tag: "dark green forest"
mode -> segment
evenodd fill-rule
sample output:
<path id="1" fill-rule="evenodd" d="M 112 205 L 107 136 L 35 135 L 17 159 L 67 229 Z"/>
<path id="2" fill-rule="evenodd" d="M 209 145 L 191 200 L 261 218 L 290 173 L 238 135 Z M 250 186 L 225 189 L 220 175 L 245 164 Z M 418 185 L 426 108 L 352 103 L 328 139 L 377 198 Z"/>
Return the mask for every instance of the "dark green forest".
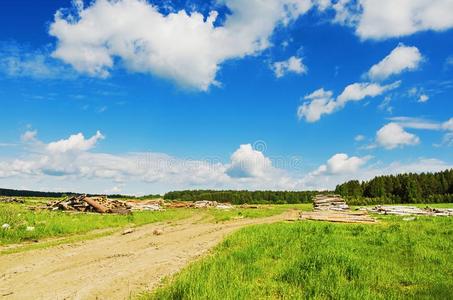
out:
<path id="1" fill-rule="evenodd" d="M 453 202 L 453 169 L 440 172 L 434 173 L 424 173 L 418 174 L 412 173 L 395 175 L 379 176 L 367 181 L 352 180 L 337 186 L 334 192 L 346 198 L 351 205 L 409 203 L 440 203 Z"/>
<path id="2" fill-rule="evenodd" d="M 233 204 L 283 204 L 310 203 L 312 200 L 312 196 L 320 192 L 308 191 L 251 191 L 241 190 L 243 191 L 231 190 L 222 191 L 216 190 L 186 190 L 182 191 L 175 191 L 164 194 L 164 200 L 171 200 L 194 201 L 205 200 L 221 202 L 229 202 Z"/>
<path id="3" fill-rule="evenodd" d="M 0 188 L 0 196 L 4 196 L 25 197 L 62 197 L 68 194 L 70 193 L 51 192 L 47 192 L 35 191 L 24 190 L 6 189 Z"/>

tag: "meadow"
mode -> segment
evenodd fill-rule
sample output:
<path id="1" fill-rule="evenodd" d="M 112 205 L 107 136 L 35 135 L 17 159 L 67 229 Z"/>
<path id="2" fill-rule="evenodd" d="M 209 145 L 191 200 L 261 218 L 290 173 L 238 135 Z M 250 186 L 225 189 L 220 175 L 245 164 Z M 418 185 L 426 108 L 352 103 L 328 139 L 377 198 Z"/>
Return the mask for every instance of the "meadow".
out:
<path id="1" fill-rule="evenodd" d="M 0 245 L 39 240 L 44 238 L 65 236 L 77 234 L 84 234 L 97 229 L 115 228 L 119 228 L 127 226 L 138 226 L 151 223 L 169 220 L 176 220 L 192 216 L 192 211 L 185 209 L 172 209 L 155 212 L 135 212 L 129 215 L 86 213 L 74 213 L 59 211 L 54 211 L 42 210 L 32 211 L 28 209 L 23 205 L 13 204 L 0 204 L 0 224 L 9 224 L 10 228 L 6 229 L 0 230 Z"/>
<path id="2" fill-rule="evenodd" d="M 451 299 L 453 295 L 453 219 L 444 217 L 420 217 L 412 221 L 404 221 L 402 217 L 380 217 L 380 222 L 375 225 L 338 224 L 310 221 L 253 226 L 242 229 L 231 235 L 215 248 L 210 255 L 191 264 L 176 275 L 165 280 L 163 286 L 153 293 L 142 294 L 139 299 L 402 299 Z"/>
<path id="3" fill-rule="evenodd" d="M 0 225 L 7 224 L 11 227 L 7 229 L 0 229 L 0 245 L 4 245 L 32 241 L 37 241 L 45 238 L 70 236 L 72 235 L 89 233 L 101 229 L 116 229 L 124 227 L 130 227 L 159 222 L 168 221 L 174 221 L 193 216 L 198 212 L 202 218 L 204 222 L 222 222 L 239 218 L 255 218 L 271 216 L 282 213 L 289 209 L 301 209 L 308 210 L 312 206 L 307 204 L 289 205 L 270 205 L 260 206 L 256 209 L 238 208 L 231 210 L 203 209 L 201 210 L 182 208 L 172 209 L 167 209 L 160 211 L 147 211 L 135 212 L 129 215 L 86 213 L 76 213 L 60 211 L 38 210 L 31 210 L 27 207 L 41 205 L 49 200 L 55 200 L 50 198 L 26 198 L 25 204 L 0 203 Z M 106 231 L 105 234 L 110 233 Z"/>

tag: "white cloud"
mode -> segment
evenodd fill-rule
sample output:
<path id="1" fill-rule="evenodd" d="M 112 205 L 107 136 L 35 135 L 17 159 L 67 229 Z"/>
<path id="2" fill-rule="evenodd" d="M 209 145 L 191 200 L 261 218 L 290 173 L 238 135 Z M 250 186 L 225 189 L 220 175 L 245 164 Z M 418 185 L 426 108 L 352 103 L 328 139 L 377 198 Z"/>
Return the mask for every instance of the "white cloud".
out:
<path id="1" fill-rule="evenodd" d="M 86 138 L 81 134 L 72 135 L 68 138 L 53 142 L 47 144 L 35 138 L 35 143 L 28 145 L 26 153 L 18 154 L 16 159 L 7 158 L 0 160 L 0 183 L 13 182 L 33 182 L 32 188 L 42 190 L 44 181 L 50 186 L 55 187 L 58 181 L 59 186 L 66 186 L 65 191 L 72 191 L 98 193 L 106 191 L 113 192 L 112 186 L 122 187 L 122 192 L 134 194 L 167 191 L 171 189 L 205 188 L 216 189 L 274 189 L 279 190 L 294 189 L 300 180 L 284 169 L 273 167 L 270 159 L 261 152 L 253 149 L 250 144 L 241 145 L 231 156 L 231 161 L 224 163 L 215 158 L 195 160 L 173 157 L 166 154 L 152 152 L 138 153 L 114 154 L 90 152 L 102 137 L 100 131 L 91 138 Z M 138 190 L 133 189 L 134 185 Z"/>
<path id="2" fill-rule="evenodd" d="M 336 16 L 335 21 L 340 23 L 349 25 L 356 28 L 356 34 L 363 39 L 383 39 L 410 35 L 417 32 L 426 30 L 441 31 L 449 29 L 453 27 L 453 16 L 450 11 L 453 11 L 453 2 L 450 0 L 402 0 L 398 1 L 392 0 L 360 0 L 356 1 L 346 0 L 340 0 L 333 7 L 336 12 Z"/>
<path id="3" fill-rule="evenodd" d="M 382 94 L 387 91 L 397 88 L 402 82 L 398 81 L 391 84 L 385 85 L 381 85 L 374 83 L 356 83 L 348 85 L 343 91 L 337 98 L 338 106 L 345 106 L 346 102 L 353 101 L 358 101 L 362 100 L 367 97 L 375 97 Z"/>
<path id="4" fill-rule="evenodd" d="M 94 76 L 107 77 L 114 66 L 116 59 L 120 59 L 123 65 L 131 72 L 148 73 L 174 81 L 183 86 L 206 91 L 213 84 L 217 84 L 216 77 L 217 72 L 224 61 L 258 53 L 272 45 L 268 40 L 277 25 L 286 25 L 310 9 L 312 5 L 310 0 L 271 0 L 267 1 L 253 0 L 222 0 L 221 3 L 227 6 L 231 13 L 227 15 L 224 24 L 220 26 L 213 26 L 219 13 L 212 11 L 206 19 L 201 13 L 193 12 L 189 14 L 182 10 L 164 15 L 159 12 L 157 7 L 144 1 L 136 0 L 119 0 L 115 1 L 97 0 L 85 8 L 79 5 L 77 16 L 66 16 L 61 12 L 57 12 L 48 32 L 59 40 L 53 56 L 70 64 L 78 71 Z"/>
<path id="5" fill-rule="evenodd" d="M 440 123 L 433 121 L 421 118 L 407 117 L 402 116 L 398 117 L 393 117 L 388 119 L 398 124 L 405 128 L 417 129 L 432 130 L 440 130 L 442 126 Z"/>
<path id="6" fill-rule="evenodd" d="M 334 174 L 338 174 L 351 173 L 355 172 L 369 160 L 369 157 L 358 157 L 354 156 L 350 157 L 346 154 L 342 153 L 339 153 L 334 155 L 327 161 L 325 171 Z"/>
<path id="7" fill-rule="evenodd" d="M 419 97 L 418 102 L 423 103 L 427 102 L 429 100 L 429 96 L 425 94 L 421 94 Z"/>
<path id="8" fill-rule="evenodd" d="M 95 135 L 88 139 L 85 139 L 84 134 L 80 133 L 72 135 L 67 139 L 63 139 L 58 141 L 49 143 L 47 146 L 47 150 L 53 153 L 63 153 L 73 151 L 85 151 L 89 150 L 95 146 L 98 141 L 106 138 L 98 130 Z"/>
<path id="9" fill-rule="evenodd" d="M 440 146 L 445 145 L 449 146 L 453 144 L 453 117 L 444 122 L 438 122 L 421 118 L 407 117 L 393 117 L 388 119 L 397 124 L 403 128 L 407 128 L 421 130 L 443 131 L 445 132 L 442 143 L 433 145 L 436 146 Z"/>
<path id="10" fill-rule="evenodd" d="M 297 114 L 300 119 L 304 118 L 308 122 L 315 122 L 319 120 L 322 115 L 332 113 L 336 107 L 336 103 L 332 97 L 333 93 L 332 91 L 326 91 L 321 88 L 308 95 L 305 96 L 304 99 L 309 101 L 304 102 L 298 109 Z"/>
<path id="11" fill-rule="evenodd" d="M 28 142 L 36 140 L 37 132 L 37 130 L 29 130 L 25 132 L 21 135 L 21 140 L 24 142 Z"/>
<path id="12" fill-rule="evenodd" d="M 288 73 L 305 74 L 307 73 L 307 67 L 303 64 L 302 59 L 295 56 L 291 56 L 288 60 L 283 61 L 275 62 L 272 64 L 272 68 L 274 71 L 276 77 L 278 78 L 282 77 Z"/>
<path id="13" fill-rule="evenodd" d="M 226 172 L 230 177 L 237 178 L 257 177 L 261 177 L 265 176 L 272 166 L 271 160 L 269 158 L 265 157 L 263 153 L 252 148 L 251 144 L 244 144 L 239 147 L 231 156 L 231 163 Z"/>
<path id="14" fill-rule="evenodd" d="M 373 80 L 383 80 L 393 75 L 399 74 L 405 71 L 412 71 L 417 69 L 419 65 L 423 58 L 418 48 L 406 46 L 400 43 L 396 48 L 391 51 L 391 53 L 378 63 L 371 67 L 368 73 L 369 78 Z"/>
<path id="15" fill-rule="evenodd" d="M 358 142 L 365 140 L 365 136 L 360 134 L 356 136 L 355 136 L 354 140 Z"/>
<path id="16" fill-rule="evenodd" d="M 75 74 L 65 66 L 49 57 L 47 50 L 40 50 L 30 51 L 26 48 L 15 43 L 2 43 L 0 46 L 0 72 L 9 77 L 41 79 L 65 79 L 74 78 Z"/>
<path id="17" fill-rule="evenodd" d="M 414 145 L 419 144 L 420 140 L 416 135 L 406 132 L 402 126 L 396 123 L 389 123 L 377 131 L 376 136 L 376 142 L 378 146 L 382 146 L 386 149 L 393 149 L 398 147 L 402 147 L 408 145 Z"/>
<path id="18" fill-rule="evenodd" d="M 323 89 L 319 89 L 304 97 L 305 100 L 309 100 L 300 105 L 297 112 L 299 119 L 304 119 L 308 122 L 316 122 L 325 114 L 330 114 L 344 107 L 349 101 L 360 101 L 368 97 L 375 97 L 382 94 L 387 91 L 397 88 L 400 84 L 400 80 L 391 84 L 385 85 L 381 85 L 374 83 L 354 83 L 347 86 L 339 96 L 335 99 L 332 98 L 333 94 L 332 91 L 326 91 Z"/>

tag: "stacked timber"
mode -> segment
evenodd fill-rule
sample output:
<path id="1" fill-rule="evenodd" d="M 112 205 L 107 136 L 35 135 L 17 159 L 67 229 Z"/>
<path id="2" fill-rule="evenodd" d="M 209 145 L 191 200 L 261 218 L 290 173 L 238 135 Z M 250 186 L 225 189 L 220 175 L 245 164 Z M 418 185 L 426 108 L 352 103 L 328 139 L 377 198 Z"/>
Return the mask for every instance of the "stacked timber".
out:
<path id="1" fill-rule="evenodd" d="M 404 216 L 408 215 L 429 216 L 453 216 L 453 209 L 448 209 L 432 208 L 428 207 L 424 208 L 420 208 L 411 206 L 383 206 L 379 205 L 367 210 L 378 214 L 391 215 L 397 215 Z"/>
<path id="2" fill-rule="evenodd" d="M 318 194 L 320 195 L 316 195 L 313 201 L 314 210 L 323 210 L 344 211 L 349 210 L 349 206 L 346 204 L 345 200 L 338 195 L 326 195 Z"/>

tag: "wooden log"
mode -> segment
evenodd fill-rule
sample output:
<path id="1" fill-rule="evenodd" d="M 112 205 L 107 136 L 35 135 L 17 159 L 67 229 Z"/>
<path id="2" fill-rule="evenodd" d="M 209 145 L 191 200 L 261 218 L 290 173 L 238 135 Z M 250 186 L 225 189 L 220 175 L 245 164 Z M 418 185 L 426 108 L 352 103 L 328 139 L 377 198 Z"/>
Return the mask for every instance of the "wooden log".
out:
<path id="1" fill-rule="evenodd" d="M 109 210 L 106 207 L 99 203 L 95 200 L 92 199 L 88 197 L 85 197 L 83 200 L 95 209 L 97 212 L 101 213 L 105 213 Z"/>

